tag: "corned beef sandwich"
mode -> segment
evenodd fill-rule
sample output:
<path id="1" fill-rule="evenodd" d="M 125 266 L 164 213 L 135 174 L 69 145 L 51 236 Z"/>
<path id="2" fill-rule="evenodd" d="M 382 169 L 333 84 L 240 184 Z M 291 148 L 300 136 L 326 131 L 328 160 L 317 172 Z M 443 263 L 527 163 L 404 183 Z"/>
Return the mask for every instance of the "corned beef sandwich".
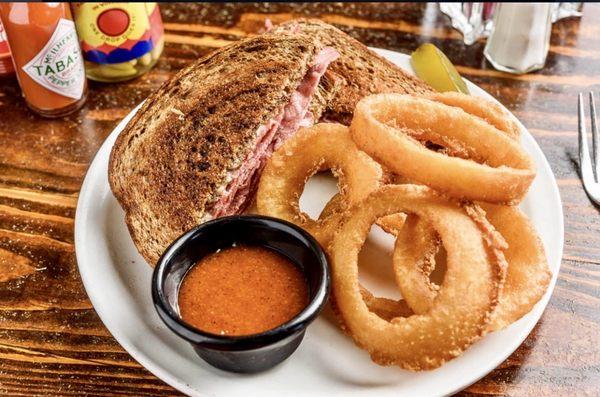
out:
<path id="1" fill-rule="evenodd" d="M 275 35 L 285 33 L 318 39 L 324 45 L 333 47 L 339 52 L 340 56 L 329 68 L 329 72 L 341 79 L 340 87 L 334 94 L 328 103 L 323 115 L 323 121 L 334 121 L 349 125 L 357 102 L 365 96 L 378 93 L 426 94 L 434 92 L 428 84 L 403 70 L 386 59 L 377 54 L 358 41 L 337 28 L 317 19 L 295 19 L 275 26 L 268 32 Z"/>
<path id="2" fill-rule="evenodd" d="M 148 263 L 154 266 L 165 248 L 183 232 L 209 219 L 242 212 L 252 200 L 262 170 L 271 153 L 301 127 L 311 125 L 316 121 L 339 86 L 337 76 L 326 73 L 328 65 L 338 57 L 338 52 L 315 37 L 282 33 L 277 35 L 267 34 L 240 41 L 211 53 L 180 72 L 150 96 L 119 136 L 111 152 L 109 167 L 109 181 L 112 190 L 125 212 L 126 222 L 135 245 Z"/>

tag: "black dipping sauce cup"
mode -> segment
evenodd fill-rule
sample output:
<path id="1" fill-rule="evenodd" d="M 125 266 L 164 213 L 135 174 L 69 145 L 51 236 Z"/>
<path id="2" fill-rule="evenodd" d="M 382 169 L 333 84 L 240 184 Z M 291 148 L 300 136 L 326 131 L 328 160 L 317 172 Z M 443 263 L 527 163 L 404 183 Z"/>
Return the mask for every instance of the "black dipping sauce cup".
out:
<path id="1" fill-rule="evenodd" d="M 152 294 L 155 308 L 163 322 L 176 334 L 191 344 L 199 356 L 213 366 L 230 372 L 251 373 L 267 370 L 283 361 L 294 352 L 302 340 L 307 326 L 317 317 L 324 307 L 329 296 L 330 280 L 327 259 L 320 245 L 304 230 L 288 222 L 273 218 L 260 216 L 231 216 L 213 220 L 196 227 L 179 237 L 165 252 L 160 259 L 154 271 L 152 282 Z M 273 250 L 284 256 L 301 269 L 305 276 L 309 287 L 309 303 L 301 312 L 289 321 L 269 331 L 252 335 L 236 336 L 218 335 L 204 332 L 184 322 L 179 314 L 178 305 L 179 287 L 188 270 L 204 257 L 220 249 L 232 247 L 234 245 L 259 246 Z"/>

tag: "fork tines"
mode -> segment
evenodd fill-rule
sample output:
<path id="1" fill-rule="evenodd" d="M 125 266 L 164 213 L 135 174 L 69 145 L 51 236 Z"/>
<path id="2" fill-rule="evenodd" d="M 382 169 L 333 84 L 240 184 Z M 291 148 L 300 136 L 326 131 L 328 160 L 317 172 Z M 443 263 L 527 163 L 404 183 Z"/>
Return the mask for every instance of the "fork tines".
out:
<path id="1" fill-rule="evenodd" d="M 585 119 L 584 102 L 583 94 L 581 92 L 578 97 L 578 116 L 579 158 L 580 174 L 586 191 L 592 200 L 600 205 L 600 185 L 599 181 L 600 167 L 600 162 L 599 153 L 600 147 L 595 104 L 593 91 L 589 93 L 590 109 L 590 124 L 592 132 L 592 155 L 591 159 L 588 144 L 587 132 Z"/>

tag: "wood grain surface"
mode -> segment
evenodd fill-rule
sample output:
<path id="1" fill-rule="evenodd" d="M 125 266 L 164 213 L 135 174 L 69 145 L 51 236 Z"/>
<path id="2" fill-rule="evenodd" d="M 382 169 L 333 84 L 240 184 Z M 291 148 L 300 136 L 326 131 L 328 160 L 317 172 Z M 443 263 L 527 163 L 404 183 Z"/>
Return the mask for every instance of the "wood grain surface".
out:
<path id="1" fill-rule="evenodd" d="M 85 108 L 75 115 L 57 120 L 42 120 L 27 110 L 14 78 L 0 79 L 0 395 L 96 395 L 151 396 L 180 394 L 137 364 L 108 333 L 87 299 L 77 270 L 73 242 L 73 225 L 78 191 L 91 158 L 118 121 L 172 74 L 201 55 L 247 35 L 259 32 L 267 15 L 276 23 L 300 15 L 316 16 L 341 28 L 368 45 L 409 53 L 423 42 L 433 42 L 449 56 L 462 74 L 496 97 L 520 118 L 534 136 L 547 157 L 558 180 L 565 213 L 565 251 L 558 282 L 549 305 L 538 325 L 519 349 L 497 369 L 460 395 L 569 396 L 600 395 L 600 209 L 588 201 L 577 173 L 576 94 L 581 91 L 600 91 L 600 5 L 586 3 L 583 17 L 555 23 L 547 66 L 539 72 L 518 77 L 493 70 L 482 54 L 484 42 L 467 47 L 435 5 L 376 3 L 350 4 L 165 4 L 161 5 L 166 31 L 166 49 L 157 66 L 144 76 L 123 84 L 91 83 L 89 98 Z"/>

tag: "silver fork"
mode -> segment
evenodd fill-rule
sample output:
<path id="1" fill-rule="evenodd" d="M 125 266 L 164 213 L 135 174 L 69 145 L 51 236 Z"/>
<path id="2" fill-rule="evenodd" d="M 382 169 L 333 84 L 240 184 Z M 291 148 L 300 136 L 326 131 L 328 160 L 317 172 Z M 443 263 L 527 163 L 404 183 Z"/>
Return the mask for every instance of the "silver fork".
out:
<path id="1" fill-rule="evenodd" d="M 599 135 L 596 116 L 596 111 L 593 92 L 589 92 L 590 108 L 590 114 L 592 134 L 592 158 L 590 158 L 585 118 L 584 103 L 583 95 L 581 92 L 578 97 L 578 126 L 579 148 L 579 160 L 580 174 L 586 191 L 591 200 L 600 206 L 600 185 L 599 181 L 600 167 L 600 150 Z"/>

